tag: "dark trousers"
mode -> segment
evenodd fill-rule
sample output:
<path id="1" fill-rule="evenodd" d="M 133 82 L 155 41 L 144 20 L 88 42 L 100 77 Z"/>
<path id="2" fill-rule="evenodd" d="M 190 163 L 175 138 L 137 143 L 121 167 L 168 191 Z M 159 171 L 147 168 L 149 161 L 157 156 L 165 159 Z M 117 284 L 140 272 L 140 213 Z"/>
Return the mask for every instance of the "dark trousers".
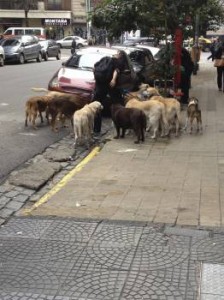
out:
<path id="1" fill-rule="evenodd" d="M 181 76 L 181 80 L 180 87 L 183 94 L 183 96 L 181 98 L 181 103 L 186 104 L 188 103 L 189 97 L 189 91 L 191 84 L 191 75 L 187 74 L 182 74 Z"/>
<path id="2" fill-rule="evenodd" d="M 122 95 L 121 90 L 115 87 L 113 88 L 111 88 L 109 84 L 105 83 L 96 83 L 94 94 L 93 101 L 99 101 L 104 106 L 104 110 L 102 111 L 106 111 L 106 108 L 109 108 L 111 103 L 116 102 L 123 103 L 123 99 Z M 97 114 L 94 120 L 94 132 L 97 133 L 101 132 L 102 118 L 102 112 L 101 112 Z"/>
<path id="3" fill-rule="evenodd" d="M 224 93 L 224 67 L 217 67 L 217 83 L 218 89 L 223 91 Z"/>

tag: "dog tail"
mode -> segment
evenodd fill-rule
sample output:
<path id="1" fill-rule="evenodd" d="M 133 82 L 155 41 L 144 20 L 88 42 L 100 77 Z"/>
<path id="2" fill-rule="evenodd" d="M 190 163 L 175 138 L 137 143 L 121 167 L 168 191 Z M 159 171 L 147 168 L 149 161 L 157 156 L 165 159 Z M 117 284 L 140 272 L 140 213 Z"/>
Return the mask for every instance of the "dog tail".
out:
<path id="1" fill-rule="evenodd" d="M 30 89 L 33 91 L 38 92 L 50 92 L 45 88 L 39 88 L 35 87 L 37 88 L 34 87 Z"/>

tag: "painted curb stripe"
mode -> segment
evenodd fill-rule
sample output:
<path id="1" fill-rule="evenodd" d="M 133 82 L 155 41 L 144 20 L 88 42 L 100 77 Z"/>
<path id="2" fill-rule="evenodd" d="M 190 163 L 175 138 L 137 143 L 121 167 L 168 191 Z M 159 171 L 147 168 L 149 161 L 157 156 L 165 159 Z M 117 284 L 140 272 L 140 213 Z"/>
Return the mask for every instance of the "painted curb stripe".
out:
<path id="1" fill-rule="evenodd" d="M 100 147 L 95 147 L 79 164 L 66 175 L 64 176 L 62 180 L 57 183 L 52 189 L 37 201 L 32 207 L 28 209 L 24 209 L 24 215 L 29 215 L 30 213 L 41 205 L 45 203 L 54 195 L 68 183 L 75 174 L 82 170 L 83 167 L 94 157 L 100 152 Z"/>

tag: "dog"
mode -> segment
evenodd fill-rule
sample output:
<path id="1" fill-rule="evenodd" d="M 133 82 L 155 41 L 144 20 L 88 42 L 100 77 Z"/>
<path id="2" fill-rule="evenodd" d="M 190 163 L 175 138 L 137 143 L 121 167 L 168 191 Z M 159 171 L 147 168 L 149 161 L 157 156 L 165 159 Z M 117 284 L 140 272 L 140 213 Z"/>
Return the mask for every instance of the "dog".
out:
<path id="1" fill-rule="evenodd" d="M 90 100 L 89 99 L 76 94 L 70 94 L 55 92 L 50 92 L 47 94 L 51 96 L 51 101 L 49 101 L 47 109 L 47 114 L 51 116 L 51 125 L 52 131 L 56 132 L 58 131 L 58 127 L 56 127 L 56 121 L 58 116 L 62 119 L 64 124 L 65 119 L 69 119 L 71 122 L 72 128 L 73 126 L 73 115 L 75 111 L 81 109 L 84 105 L 88 104 Z"/>
<path id="2" fill-rule="evenodd" d="M 39 116 L 41 120 L 41 124 L 42 123 L 44 122 L 42 114 L 44 112 L 46 112 L 46 116 L 48 124 L 49 124 L 49 120 L 48 116 L 47 111 L 48 104 L 51 99 L 51 97 L 47 96 L 33 96 L 28 100 L 26 101 L 25 108 L 25 124 L 26 128 L 28 125 L 28 121 L 31 123 L 34 129 L 37 129 L 36 122 L 37 117 Z"/>
<path id="3" fill-rule="evenodd" d="M 193 122 L 195 118 L 197 122 L 197 132 L 202 132 L 202 118 L 201 111 L 199 108 L 199 100 L 195 97 L 190 97 L 188 103 L 187 112 L 186 123 L 184 129 L 185 130 L 187 130 L 189 122 L 190 120 L 190 133 L 192 133 L 193 127 Z"/>
<path id="4" fill-rule="evenodd" d="M 159 128 L 160 122 L 162 122 L 162 126 L 164 126 L 164 128 L 168 128 L 168 123 L 166 117 L 165 108 L 164 104 L 159 101 L 155 100 L 149 100 L 141 101 L 137 98 L 133 98 L 131 99 L 125 99 L 126 102 L 125 107 L 128 108 L 136 108 L 141 110 L 145 113 L 147 121 L 147 126 L 146 131 L 150 131 L 151 127 L 153 130 L 153 134 L 150 138 L 154 139 L 158 136 L 157 135 Z M 165 131 L 163 128 L 161 136 L 163 136 Z"/>
<path id="5" fill-rule="evenodd" d="M 180 103 L 177 99 L 173 98 L 165 98 L 161 96 L 153 96 L 149 99 L 151 100 L 155 100 L 159 101 L 164 104 L 166 117 L 168 124 L 168 135 L 169 135 L 173 124 L 175 124 L 175 136 L 178 136 L 180 127 L 181 119 L 181 107 Z"/>
<path id="6" fill-rule="evenodd" d="M 112 120 L 115 126 L 117 134 L 114 138 L 116 139 L 125 137 L 125 130 L 128 129 L 133 129 L 137 137 L 137 140 L 133 142 L 137 144 L 140 142 L 140 139 L 143 143 L 145 139 L 144 133 L 146 129 L 146 116 L 143 111 L 136 108 L 126 108 L 120 104 L 116 103 L 115 103 L 111 105 L 111 114 Z M 122 133 L 120 137 L 120 129 L 122 129 Z"/>
<path id="7" fill-rule="evenodd" d="M 103 107 L 100 102 L 96 101 L 86 105 L 82 108 L 74 112 L 73 119 L 74 132 L 75 138 L 74 147 L 76 147 L 78 140 L 86 139 L 88 148 L 89 148 L 89 141 L 91 140 L 91 136 L 93 131 L 94 123 L 94 119 L 97 113 L 99 113 L 103 108 Z"/>

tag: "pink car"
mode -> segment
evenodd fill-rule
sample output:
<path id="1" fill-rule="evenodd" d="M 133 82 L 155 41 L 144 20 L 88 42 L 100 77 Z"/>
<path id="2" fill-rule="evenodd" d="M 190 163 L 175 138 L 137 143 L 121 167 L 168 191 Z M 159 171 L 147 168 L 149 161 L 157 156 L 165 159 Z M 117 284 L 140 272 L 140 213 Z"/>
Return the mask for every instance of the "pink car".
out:
<path id="1" fill-rule="evenodd" d="M 93 93 L 95 85 L 95 82 L 93 72 L 94 64 L 98 61 L 105 56 L 112 56 L 116 54 L 118 50 L 116 49 L 104 47 L 88 47 L 76 51 L 76 53 L 70 57 L 54 75 L 50 81 L 48 85 L 48 89 L 52 91 L 56 91 L 68 93 L 75 93 L 92 98 Z M 137 81 L 137 76 L 133 69 L 131 62 L 126 53 L 125 54 L 127 60 L 129 69 L 125 70 L 125 74 L 121 74 L 121 77 L 124 76 L 125 80 L 121 80 L 122 84 L 120 87 L 127 90 L 132 90 L 136 87 Z"/>

